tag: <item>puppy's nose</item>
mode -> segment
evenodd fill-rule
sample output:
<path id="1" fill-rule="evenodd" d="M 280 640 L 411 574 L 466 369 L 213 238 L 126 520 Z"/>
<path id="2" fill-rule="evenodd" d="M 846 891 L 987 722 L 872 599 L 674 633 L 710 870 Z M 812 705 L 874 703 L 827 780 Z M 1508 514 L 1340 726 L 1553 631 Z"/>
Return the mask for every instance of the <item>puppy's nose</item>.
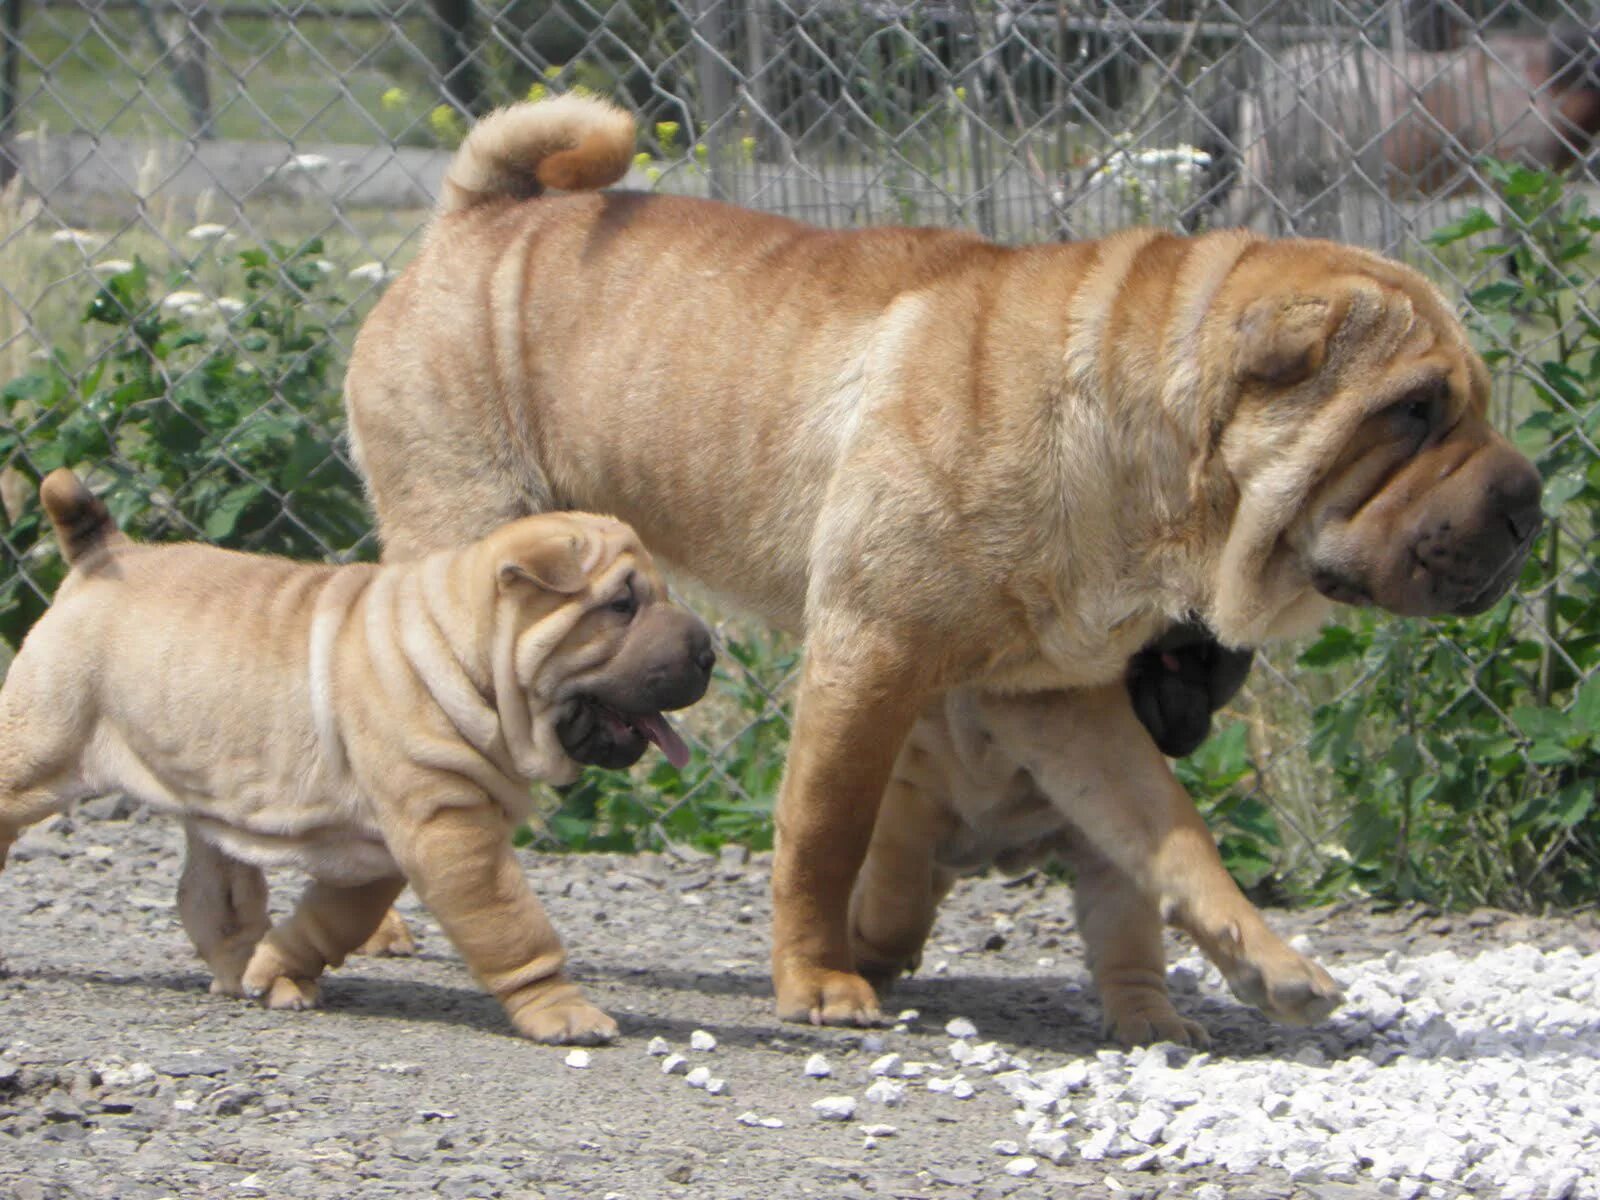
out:
<path id="1" fill-rule="evenodd" d="M 690 660 L 702 674 L 709 675 L 716 661 L 716 656 L 709 633 L 703 625 L 691 631 L 689 636 L 690 644 Z"/>

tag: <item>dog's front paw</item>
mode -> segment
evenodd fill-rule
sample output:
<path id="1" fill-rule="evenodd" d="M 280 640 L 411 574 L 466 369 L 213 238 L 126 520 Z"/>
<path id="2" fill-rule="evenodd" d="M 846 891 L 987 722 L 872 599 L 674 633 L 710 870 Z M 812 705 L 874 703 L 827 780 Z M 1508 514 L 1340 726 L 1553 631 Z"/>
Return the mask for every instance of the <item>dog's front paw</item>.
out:
<path id="1" fill-rule="evenodd" d="M 879 1024 L 882 1020 L 877 994 L 871 983 L 860 974 L 807 966 L 791 966 L 776 975 L 775 984 L 777 1012 L 780 1020 L 817 1025 L 845 1025 L 868 1026 Z"/>

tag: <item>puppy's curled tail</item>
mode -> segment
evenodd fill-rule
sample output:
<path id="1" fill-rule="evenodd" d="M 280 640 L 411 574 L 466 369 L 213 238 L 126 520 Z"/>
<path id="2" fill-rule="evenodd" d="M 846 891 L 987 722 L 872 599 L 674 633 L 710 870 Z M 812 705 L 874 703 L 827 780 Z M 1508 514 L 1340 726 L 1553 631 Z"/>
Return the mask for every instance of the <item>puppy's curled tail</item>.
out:
<path id="1" fill-rule="evenodd" d="M 117 544 L 125 540 L 104 502 L 94 495 L 71 470 L 63 467 L 53 471 L 43 480 L 40 490 L 41 502 L 53 526 L 63 557 L 71 565 L 100 546 Z"/>
<path id="2" fill-rule="evenodd" d="M 547 188 L 569 191 L 601 189 L 621 179 L 633 160 L 636 137 L 635 119 L 630 113 L 601 98 L 568 93 L 562 96 L 500 108 L 475 124 L 456 153 L 446 173 L 438 209 L 440 215 L 457 212 L 501 198 L 527 199 L 540 195 Z"/>

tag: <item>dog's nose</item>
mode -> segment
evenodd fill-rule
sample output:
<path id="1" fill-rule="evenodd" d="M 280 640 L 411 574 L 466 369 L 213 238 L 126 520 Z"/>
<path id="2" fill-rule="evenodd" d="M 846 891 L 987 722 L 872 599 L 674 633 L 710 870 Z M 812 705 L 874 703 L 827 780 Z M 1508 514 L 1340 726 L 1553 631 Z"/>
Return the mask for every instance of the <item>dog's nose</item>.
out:
<path id="1" fill-rule="evenodd" d="M 1516 542 L 1520 544 L 1530 540 L 1543 524 L 1542 505 L 1542 481 L 1536 470 L 1530 465 L 1496 484 L 1496 491 L 1502 511 Z"/>

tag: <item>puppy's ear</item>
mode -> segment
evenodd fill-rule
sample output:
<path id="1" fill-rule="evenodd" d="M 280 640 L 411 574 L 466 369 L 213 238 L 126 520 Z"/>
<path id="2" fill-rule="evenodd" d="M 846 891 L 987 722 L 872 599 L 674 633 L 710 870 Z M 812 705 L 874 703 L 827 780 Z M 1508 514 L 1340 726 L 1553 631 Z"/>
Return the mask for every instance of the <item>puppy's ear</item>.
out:
<path id="1" fill-rule="evenodd" d="M 1266 296 L 1245 308 L 1237 323 L 1238 377 L 1241 381 L 1254 381 L 1276 386 L 1291 386 L 1310 378 L 1322 366 L 1334 316 L 1332 304 L 1316 296 Z"/>
<path id="2" fill-rule="evenodd" d="M 583 591 L 588 582 L 593 555 L 588 540 L 580 535 L 569 532 L 527 539 L 499 564 L 498 574 L 500 585 L 506 587 L 522 582 L 530 582 L 545 590 L 568 595 Z"/>

